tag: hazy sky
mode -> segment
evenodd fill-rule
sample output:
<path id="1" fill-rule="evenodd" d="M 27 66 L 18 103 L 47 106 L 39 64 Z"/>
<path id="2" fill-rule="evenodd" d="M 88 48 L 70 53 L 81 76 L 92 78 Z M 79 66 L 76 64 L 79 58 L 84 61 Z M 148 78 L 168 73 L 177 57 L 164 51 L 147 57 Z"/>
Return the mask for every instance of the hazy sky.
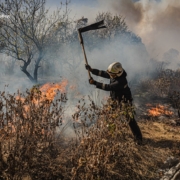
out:
<path id="1" fill-rule="evenodd" d="M 98 2 L 96 1 L 98 0 L 70 0 L 70 4 L 81 5 L 92 6 L 96 6 Z M 60 4 L 60 2 L 64 2 L 63 3 L 67 1 L 63 0 L 47 0 L 47 2 L 48 6 L 52 6 Z"/>
<path id="2" fill-rule="evenodd" d="M 160 54 L 162 55 L 170 49 L 172 48 L 176 49 L 180 52 L 180 38 L 179 34 L 180 26 L 180 0 L 71 0 L 70 6 L 68 6 L 71 11 L 70 15 L 75 21 L 83 16 L 87 18 L 89 23 L 95 22 L 95 18 L 99 12 L 110 12 L 116 15 L 120 15 L 124 17 L 129 29 L 139 36 L 141 37 L 142 41 L 146 46 L 153 58 Z M 55 0 L 48 0 L 47 5 L 52 8 L 56 8 L 61 1 Z M 62 1 L 65 2 L 65 0 Z"/>
<path id="3" fill-rule="evenodd" d="M 70 0 L 70 3 L 74 5 L 80 5 L 93 6 L 97 6 L 99 2 L 97 1 L 99 0 Z M 56 5 L 60 3 L 61 2 L 65 2 L 65 0 L 47 0 L 47 4 L 50 6 Z M 140 1 L 138 0 L 131 0 L 134 2 Z"/>

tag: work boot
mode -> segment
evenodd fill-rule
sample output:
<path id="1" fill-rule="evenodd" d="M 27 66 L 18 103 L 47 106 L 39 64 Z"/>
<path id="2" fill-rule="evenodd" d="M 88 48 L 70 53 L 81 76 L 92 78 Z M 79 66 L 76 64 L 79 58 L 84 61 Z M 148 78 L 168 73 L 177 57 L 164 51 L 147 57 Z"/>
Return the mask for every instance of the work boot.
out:
<path id="1" fill-rule="evenodd" d="M 136 145 L 143 145 L 142 140 L 142 138 L 135 138 L 134 141 Z"/>
<path id="2" fill-rule="evenodd" d="M 142 140 L 137 140 L 136 144 L 139 145 L 143 145 Z"/>
<path id="3" fill-rule="evenodd" d="M 142 134 L 140 129 L 135 119 L 134 118 L 130 120 L 129 125 L 132 132 L 134 136 L 134 140 L 140 144 L 141 143 L 142 145 Z"/>

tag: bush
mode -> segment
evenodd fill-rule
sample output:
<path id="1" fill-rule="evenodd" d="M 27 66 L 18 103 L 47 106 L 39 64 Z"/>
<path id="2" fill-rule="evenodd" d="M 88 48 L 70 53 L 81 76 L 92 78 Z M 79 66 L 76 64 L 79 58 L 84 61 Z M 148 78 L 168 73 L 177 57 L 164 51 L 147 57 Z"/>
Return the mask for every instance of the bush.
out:
<path id="1" fill-rule="evenodd" d="M 61 177 L 61 173 L 60 170 L 56 171 L 57 164 L 54 162 L 59 153 L 63 151 L 63 148 L 58 148 L 61 138 L 57 134 L 56 128 L 62 125 L 63 109 L 63 105 L 66 101 L 66 96 L 63 94 L 59 94 L 53 102 L 49 100 L 39 91 L 38 87 L 33 87 L 30 92 L 27 90 L 25 95 L 19 93 L 13 95 L 2 92 L 0 95 L 0 106 L 1 124 L 1 128 L 0 151 L 0 174 L 2 178 L 7 179 L 17 179 L 21 178 L 27 174 L 33 179 L 54 179 L 57 177 Z"/>
<path id="2" fill-rule="evenodd" d="M 160 160 L 160 151 L 154 153 L 153 147 L 148 146 L 139 146 L 134 143 L 132 135 L 129 129 L 128 122 L 129 117 L 133 116 L 134 107 L 129 106 L 125 106 L 120 110 L 114 103 L 106 104 L 101 107 L 97 107 L 91 99 L 89 104 L 86 103 L 86 99 L 82 99 L 77 106 L 77 111 L 72 115 L 73 119 L 73 125 L 75 136 L 72 138 L 64 137 L 62 131 L 56 131 L 62 125 L 62 121 L 64 109 L 64 105 L 67 99 L 65 94 L 58 93 L 54 100 L 48 100 L 42 93 L 36 85 L 29 92 L 28 89 L 24 95 L 19 93 L 13 95 L 3 92 L 0 93 L 1 136 L 0 143 L 0 175 L 1 179 L 46 179 L 51 180 L 72 179 L 76 180 L 83 179 L 120 179 L 124 180 L 133 179 L 152 179 L 156 177 L 156 169 L 157 164 Z"/>

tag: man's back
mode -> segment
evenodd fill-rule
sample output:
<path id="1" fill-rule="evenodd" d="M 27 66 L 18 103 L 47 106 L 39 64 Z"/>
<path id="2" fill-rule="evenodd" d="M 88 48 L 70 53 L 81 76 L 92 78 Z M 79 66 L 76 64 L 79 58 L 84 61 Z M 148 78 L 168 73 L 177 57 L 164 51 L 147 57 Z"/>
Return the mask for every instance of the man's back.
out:
<path id="1" fill-rule="evenodd" d="M 124 98 L 124 100 L 128 101 L 132 101 L 132 96 L 129 86 L 128 88 L 128 83 L 126 78 L 127 74 L 125 71 L 125 69 L 123 73 L 120 77 L 113 78 L 115 79 L 110 79 L 110 85 L 114 84 L 115 85 L 116 83 L 116 86 L 113 87 L 115 87 L 110 93 L 110 97 L 114 100 L 118 100 L 119 102 L 123 100 L 123 96 Z"/>

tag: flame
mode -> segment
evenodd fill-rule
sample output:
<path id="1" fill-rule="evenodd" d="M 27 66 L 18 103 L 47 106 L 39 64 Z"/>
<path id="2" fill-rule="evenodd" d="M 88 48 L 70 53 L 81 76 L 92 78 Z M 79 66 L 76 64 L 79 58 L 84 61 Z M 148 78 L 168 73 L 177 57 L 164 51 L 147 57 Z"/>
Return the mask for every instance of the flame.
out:
<path id="1" fill-rule="evenodd" d="M 41 88 L 40 86 L 40 91 L 42 92 L 42 96 L 44 96 L 47 100 L 51 100 L 52 101 L 55 97 L 57 93 L 57 91 L 61 91 L 59 92 L 64 93 L 66 92 L 66 87 L 68 83 L 69 82 L 65 79 L 60 83 L 55 83 L 57 84 L 52 83 L 48 83 L 44 84 Z"/>
<path id="2" fill-rule="evenodd" d="M 41 87 L 38 89 L 41 91 L 41 95 L 39 99 L 36 99 L 34 96 L 32 100 L 31 98 L 31 102 L 35 105 L 38 105 L 40 103 L 44 100 L 46 100 L 53 101 L 58 91 L 62 92 L 60 93 L 65 93 L 66 91 L 66 87 L 68 83 L 68 82 L 65 78 L 62 82 L 58 83 L 54 84 L 56 83 L 47 83 L 45 84 Z M 29 113 L 30 107 L 29 105 L 25 105 L 23 106 L 24 114 L 23 112 L 24 117 L 28 117 L 27 116 L 28 111 Z M 23 103 L 25 100 L 25 98 L 20 95 L 18 95 L 17 97 L 16 95 L 16 100 L 20 100 Z"/>
<path id="3" fill-rule="evenodd" d="M 151 104 L 147 104 L 145 105 L 153 108 L 149 109 L 148 110 L 149 115 L 154 116 L 169 115 L 173 115 L 173 112 L 169 110 L 166 109 L 168 108 L 164 106 L 159 104 L 157 105 L 155 106 L 157 107 L 152 107 L 152 105 Z"/>
<path id="4" fill-rule="evenodd" d="M 17 99 L 15 100 L 19 100 L 23 103 L 25 100 L 25 98 L 19 95 L 18 94 L 15 98 Z"/>
<path id="5" fill-rule="evenodd" d="M 40 101 L 43 100 L 47 100 L 45 99 L 52 101 L 55 97 L 58 91 L 62 92 L 60 93 L 65 93 L 66 91 L 66 87 L 68 83 L 68 82 L 65 78 L 62 82 L 58 83 L 47 83 L 40 87 L 39 90 L 40 90 L 42 94 L 41 95 Z M 25 98 L 19 95 L 17 97 L 16 95 L 16 100 L 20 100 L 22 102 L 26 101 L 25 100 Z M 39 103 L 35 100 L 37 99 L 32 99 L 32 100 L 35 104 Z"/>
<path id="6" fill-rule="evenodd" d="M 39 99 L 36 99 L 36 97 L 37 96 L 32 97 L 32 100 L 30 97 L 30 102 L 37 107 L 39 103 L 40 103 L 45 100 L 48 100 L 53 101 L 58 91 L 62 92 L 60 93 L 65 93 L 68 82 L 65 78 L 62 82 L 58 83 L 47 83 L 40 87 L 38 90 L 42 91 L 41 92 Z M 30 104 L 23 104 L 22 115 L 23 113 L 24 118 L 28 118 L 31 106 Z M 8 122 L 8 127 L 12 128 L 11 129 L 11 133 L 16 133 L 17 129 L 16 129 L 14 124 Z M 23 98 L 21 94 L 18 94 L 15 98 L 21 102 L 22 103 L 24 103 L 26 99 L 24 96 Z M 27 125 L 22 125 L 20 129 L 21 132 L 26 131 L 27 131 L 28 127 Z M 41 132 L 42 136 L 43 135 L 45 134 L 50 135 L 51 132 L 47 131 L 49 130 L 42 129 Z M 33 90 L 34 94 L 36 95 L 36 92 L 39 92 L 35 89 Z M 16 116 L 19 116 L 18 112 L 17 114 L 16 112 Z M 14 122 L 16 122 L 16 118 L 15 117 Z M 61 121 L 64 122 L 64 120 Z"/>

